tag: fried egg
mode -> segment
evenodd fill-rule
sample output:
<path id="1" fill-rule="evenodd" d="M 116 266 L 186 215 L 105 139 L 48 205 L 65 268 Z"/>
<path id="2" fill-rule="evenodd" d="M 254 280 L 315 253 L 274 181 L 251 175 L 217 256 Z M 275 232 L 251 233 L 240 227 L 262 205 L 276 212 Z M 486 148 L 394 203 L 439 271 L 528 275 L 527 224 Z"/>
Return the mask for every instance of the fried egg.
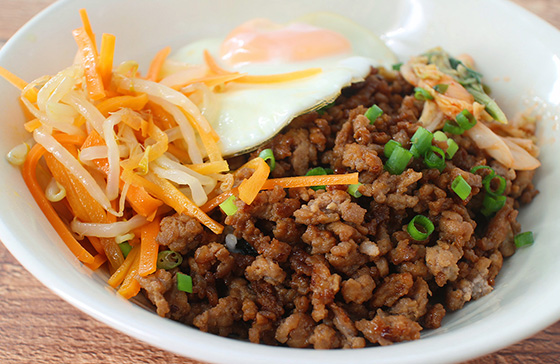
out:
<path id="1" fill-rule="evenodd" d="M 346 18 L 331 13 L 314 13 L 287 24 L 277 24 L 267 19 L 254 19 L 239 26 L 224 38 L 204 39 L 185 46 L 170 58 L 170 64 L 204 65 L 204 51 L 208 52 L 222 69 L 249 75 L 275 75 L 320 68 L 318 73 L 288 81 L 264 83 L 251 83 L 229 82 L 223 87 L 215 88 L 212 93 L 212 104 L 201 110 L 220 137 L 220 146 L 224 156 L 240 154 L 256 148 L 271 139 L 296 116 L 318 109 L 334 101 L 344 87 L 363 80 L 369 73 L 372 66 L 390 66 L 396 62 L 396 57 L 378 37 L 366 29 Z"/>

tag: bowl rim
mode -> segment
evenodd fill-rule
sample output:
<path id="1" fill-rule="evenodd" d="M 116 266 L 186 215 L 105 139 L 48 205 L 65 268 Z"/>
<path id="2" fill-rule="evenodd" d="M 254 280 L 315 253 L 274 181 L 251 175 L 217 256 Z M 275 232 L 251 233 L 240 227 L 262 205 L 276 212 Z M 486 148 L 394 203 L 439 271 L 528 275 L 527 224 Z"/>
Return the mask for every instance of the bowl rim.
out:
<path id="1" fill-rule="evenodd" d="M 96 298 L 87 292 L 72 292 L 73 286 L 48 270 L 40 259 L 19 243 L 17 238 L 3 221 L 0 221 L 0 238 L 12 255 L 43 284 L 63 299 L 94 318 L 114 328 L 146 343 L 183 356 L 205 361 L 219 362 L 260 363 L 265 357 L 269 363 L 280 363 L 288 361 L 295 363 L 343 362 L 348 360 L 347 353 L 339 350 L 320 351 L 259 345 L 233 340 L 202 332 L 172 321 L 158 318 L 167 329 L 193 330 L 191 337 L 198 338 L 195 349 L 191 345 L 187 350 L 177 345 L 178 341 L 166 341 L 143 330 L 142 320 L 134 320 L 135 315 L 148 313 L 137 306 L 131 307 L 128 320 L 117 319 L 109 308 L 100 306 L 94 307 L 89 303 Z M 495 313 L 494 320 L 488 323 L 478 323 L 445 334 L 445 339 L 437 336 L 387 347 L 378 347 L 353 350 L 353 359 L 372 359 L 372 355 L 379 355 L 376 359 L 383 363 L 413 362 L 422 363 L 443 363 L 449 360 L 460 361 L 471 359 L 510 345 L 534 334 L 560 319 L 560 305 L 555 308 L 547 306 L 546 310 L 533 310 L 532 321 L 527 320 L 517 324 L 515 331 L 508 327 L 508 311 L 515 311 L 510 308 Z M 59 0 L 46 8 L 31 19 L 12 36 L 0 50 L 0 65 L 4 56 L 27 32 L 54 12 L 78 2 L 74 0 Z M 490 0 L 502 6 L 508 6 L 519 15 L 529 19 L 539 30 L 552 36 L 560 45 L 560 31 L 550 24 L 517 4 L 506 0 Z M 427 340 L 442 345 L 437 354 L 423 352 L 422 347 Z M 479 334 L 485 329 L 492 329 L 494 333 L 500 335 L 500 341 L 489 341 L 487 337 Z M 548 292 L 543 297 L 547 298 L 544 302 L 558 301 L 560 293 Z M 404 344 L 411 349 L 411 354 L 400 355 L 393 357 Z M 241 352 L 245 353 L 241 361 L 234 356 Z M 460 344 L 453 346 L 444 345 L 454 341 Z M 472 339 L 468 341 L 460 341 L 466 335 Z M 275 352 L 278 356 L 270 359 L 271 352 Z M 498 329 L 490 325 L 503 323 Z"/>

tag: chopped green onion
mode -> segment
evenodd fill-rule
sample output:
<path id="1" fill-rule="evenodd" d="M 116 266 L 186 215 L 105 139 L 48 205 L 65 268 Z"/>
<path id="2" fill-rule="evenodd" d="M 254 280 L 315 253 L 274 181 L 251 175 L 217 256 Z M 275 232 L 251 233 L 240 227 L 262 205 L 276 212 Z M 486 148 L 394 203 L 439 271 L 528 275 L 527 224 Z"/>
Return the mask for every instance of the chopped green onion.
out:
<path id="1" fill-rule="evenodd" d="M 391 174 L 396 175 L 400 175 L 405 170 L 413 156 L 411 152 L 399 146 L 396 146 L 390 156 L 385 165 L 385 169 Z"/>
<path id="2" fill-rule="evenodd" d="M 276 163 L 274 155 L 272 149 L 269 148 L 262 151 L 261 152 L 258 156 L 266 161 L 269 161 L 270 170 L 273 171 L 275 168 Z"/>
<path id="3" fill-rule="evenodd" d="M 119 244 L 119 248 L 120 248 L 123 255 L 126 258 L 129 253 L 132 249 L 132 247 L 128 242 L 124 242 Z"/>
<path id="4" fill-rule="evenodd" d="M 420 87 L 415 87 L 414 92 L 415 90 L 415 94 L 414 95 L 417 100 L 433 100 L 433 96 L 425 89 Z"/>
<path id="5" fill-rule="evenodd" d="M 409 223 L 407 227 L 407 231 L 412 238 L 417 241 L 423 241 L 427 239 L 435 229 L 434 225 L 426 216 L 420 215 L 416 215 Z M 425 231 L 420 231 L 416 226 L 417 225 Z"/>
<path id="6" fill-rule="evenodd" d="M 220 204 L 219 205 L 219 206 L 226 215 L 230 216 L 234 215 L 237 211 L 237 207 L 235 204 L 236 197 L 233 195 L 229 197 L 226 200 Z"/>
<path id="7" fill-rule="evenodd" d="M 359 186 L 363 185 L 360 183 L 356 184 L 352 184 L 348 186 L 347 192 L 352 196 L 356 198 L 358 198 L 362 196 L 362 195 L 358 190 Z"/>
<path id="8" fill-rule="evenodd" d="M 479 165 L 472 168 L 471 167 L 470 173 L 475 175 L 478 170 L 486 169 L 490 170 L 489 176 L 490 175 L 493 177 L 495 174 L 494 170 L 490 167 L 485 165 Z"/>
<path id="9" fill-rule="evenodd" d="M 448 148 L 446 152 L 447 154 L 448 159 L 452 159 L 456 152 L 457 152 L 459 148 L 458 144 L 452 139 L 450 137 L 447 141 Z"/>
<path id="10" fill-rule="evenodd" d="M 330 169 L 321 167 L 317 167 L 310 170 L 306 173 L 306 176 L 315 176 L 331 174 L 334 172 Z M 308 187 L 316 191 L 322 189 L 326 189 L 326 186 L 322 185 L 318 186 L 312 186 Z"/>
<path id="11" fill-rule="evenodd" d="M 463 109 L 456 117 L 456 121 L 459 126 L 464 130 L 468 130 L 472 128 L 476 123 L 477 122 L 473 115 L 466 109 Z"/>
<path id="12" fill-rule="evenodd" d="M 401 144 L 398 142 L 394 140 L 390 140 L 385 144 L 384 149 L 384 155 L 388 158 L 389 158 L 396 147 L 401 147 Z"/>
<path id="13" fill-rule="evenodd" d="M 534 244 L 534 240 L 533 233 L 530 231 L 529 231 L 517 234 L 514 238 L 515 247 L 520 248 L 525 246 L 529 246 Z"/>
<path id="14" fill-rule="evenodd" d="M 184 292 L 191 293 L 192 293 L 193 283 L 192 285 L 192 280 L 191 276 L 179 272 L 176 273 L 177 281 L 177 289 Z"/>
<path id="15" fill-rule="evenodd" d="M 183 261 L 183 257 L 177 252 L 170 250 L 166 250 L 158 253 L 157 262 L 157 269 L 163 269 L 167 270 L 175 268 L 179 266 Z"/>
<path id="16" fill-rule="evenodd" d="M 420 155 L 426 154 L 429 150 L 432 144 L 433 134 L 429 131 L 423 127 L 419 127 L 412 137 L 411 139 L 411 143 L 414 147 L 415 151 Z"/>
<path id="17" fill-rule="evenodd" d="M 505 178 L 496 174 L 492 175 L 493 174 L 490 174 L 483 179 L 482 184 L 484 185 L 486 192 L 492 195 L 502 195 L 505 191 L 506 186 L 506 182 Z M 496 179 L 498 179 L 499 183 L 498 187 L 494 190 L 492 188 L 492 181 Z"/>
<path id="18" fill-rule="evenodd" d="M 448 84 L 438 84 L 434 86 L 434 90 L 439 93 L 442 94 L 446 94 L 444 93 L 448 90 L 449 86 Z"/>
<path id="19" fill-rule="evenodd" d="M 442 172 L 446 166 L 445 161 L 445 152 L 440 148 L 435 146 L 431 146 L 427 153 L 425 155 L 424 161 L 425 165 L 429 168 L 435 168 Z"/>
<path id="20" fill-rule="evenodd" d="M 370 124 L 373 124 L 377 119 L 377 118 L 383 114 L 383 110 L 378 106 L 376 105 L 374 105 L 368 109 L 365 113 L 364 115 L 370 120 Z"/>
<path id="21" fill-rule="evenodd" d="M 444 141 L 448 140 L 448 138 L 445 133 L 444 133 L 441 131 L 436 131 L 433 135 L 435 140 L 438 141 Z"/>
<path id="22" fill-rule="evenodd" d="M 487 193 L 484 197 L 483 202 L 482 214 L 488 217 L 499 211 L 505 204 L 506 200 L 506 196 L 500 195 L 502 196 L 493 196 Z"/>
<path id="23" fill-rule="evenodd" d="M 462 128 L 454 122 L 448 121 L 446 121 L 444 125 L 443 130 L 444 132 L 448 132 L 455 135 L 460 135 L 464 133 L 464 129 Z"/>
<path id="24" fill-rule="evenodd" d="M 401 63 L 397 63 L 393 65 L 392 64 L 392 69 L 396 71 L 400 71 L 400 69 L 403 64 L 402 61 Z"/>
<path id="25" fill-rule="evenodd" d="M 461 175 L 458 175 L 453 181 L 451 187 L 452 189 L 463 201 L 467 199 L 467 198 L 470 194 L 472 189 L 471 187 L 464 179 Z"/>

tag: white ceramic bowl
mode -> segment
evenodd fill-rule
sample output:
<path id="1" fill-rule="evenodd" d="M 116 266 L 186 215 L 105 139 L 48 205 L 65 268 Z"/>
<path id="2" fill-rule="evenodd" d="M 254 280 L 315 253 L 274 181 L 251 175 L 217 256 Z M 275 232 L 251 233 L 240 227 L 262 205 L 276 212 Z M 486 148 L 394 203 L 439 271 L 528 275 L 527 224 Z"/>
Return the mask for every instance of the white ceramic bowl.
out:
<path id="1" fill-rule="evenodd" d="M 531 335 L 560 319 L 560 245 L 558 228 L 560 224 L 560 196 L 556 188 L 560 175 L 557 158 L 560 154 L 558 119 L 560 99 L 560 32 L 514 4 L 501 0 L 400 0 L 396 1 L 368 0 L 345 2 L 338 0 L 311 1 L 283 0 L 262 1 L 254 0 L 219 1 L 171 0 L 96 0 L 62 1 L 53 5 L 22 28 L 0 52 L 0 64 L 28 81 L 44 74 L 52 74 L 72 63 L 76 47 L 70 31 L 80 25 L 78 9 L 86 7 L 95 31 L 117 35 L 116 61 L 139 60 L 146 67 L 153 54 L 165 46 L 177 47 L 202 37 L 222 35 L 244 20 L 263 16 L 283 21 L 311 11 L 328 10 L 350 17 L 380 35 L 402 60 L 439 44 L 455 55 L 465 52 L 474 56 L 481 71 L 508 115 L 513 116 L 539 99 L 544 117 L 539 127 L 539 142 L 542 148 L 542 167 L 535 178 L 540 192 L 531 205 L 522 211 L 520 219 L 524 229 L 535 231 L 535 246 L 521 250 L 505 262 L 494 291 L 487 296 L 446 317 L 440 329 L 424 332 L 421 340 L 389 346 L 346 351 L 319 351 L 263 346 L 214 336 L 160 317 L 119 297 L 105 285 L 106 275 L 89 271 L 71 255 L 39 210 L 25 186 L 18 170 L 2 160 L 0 164 L 0 238 L 16 258 L 43 283 L 73 305 L 111 326 L 148 343 L 190 357 L 214 363 L 316 363 L 325 364 L 346 362 L 377 363 L 437 363 L 461 361 L 494 351 Z M 17 101 L 18 92 L 4 81 L 0 81 L 0 154 L 4 155 L 16 144 L 28 138 L 22 127 L 23 116 Z"/>

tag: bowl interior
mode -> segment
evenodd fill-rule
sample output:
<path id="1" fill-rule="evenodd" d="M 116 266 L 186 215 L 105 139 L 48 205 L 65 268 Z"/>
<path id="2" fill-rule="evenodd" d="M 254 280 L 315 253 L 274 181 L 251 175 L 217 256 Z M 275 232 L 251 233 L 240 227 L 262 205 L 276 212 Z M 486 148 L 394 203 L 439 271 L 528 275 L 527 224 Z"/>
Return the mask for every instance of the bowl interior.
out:
<path id="1" fill-rule="evenodd" d="M 431 363 L 463 360 L 498 349 L 530 335 L 559 319 L 560 265 L 555 263 L 560 251 L 556 229 L 560 222 L 559 199 L 554 187 L 560 176 L 556 158 L 560 153 L 558 118 L 560 105 L 560 33 L 554 28 L 509 2 L 498 0 L 486 0 L 433 2 L 428 0 L 370 0 L 354 1 L 351 6 L 339 1 L 243 0 L 232 2 L 171 0 L 63 1 L 53 5 L 18 32 L 0 52 L 0 65 L 29 81 L 45 74 L 53 74 L 72 63 L 76 49 L 70 30 L 80 26 L 78 10 L 83 7 L 87 9 L 95 31 L 115 34 L 117 38 L 116 61 L 138 60 L 144 72 L 155 52 L 168 45 L 175 49 L 197 39 L 224 35 L 239 23 L 255 17 L 268 17 L 278 21 L 287 21 L 302 14 L 315 11 L 333 11 L 349 17 L 380 35 L 401 61 L 435 46 L 442 46 L 452 54 L 468 53 L 472 55 L 499 103 L 510 118 L 534 105 L 542 117 L 538 130 L 542 167 L 537 173 L 536 182 L 540 192 L 533 202 L 522 210 L 520 220 L 524 229 L 535 232 L 536 245 L 519 251 L 505 263 L 493 293 L 446 317 L 442 328 L 424 333 L 422 340 L 386 347 L 326 352 L 261 346 L 217 337 L 159 317 L 117 296 L 105 283 L 106 273 L 93 273 L 79 263 L 64 246 L 29 194 L 18 170 L 4 160 L 0 162 L 1 183 L 0 196 L 0 238 L 17 259 L 47 286 L 74 305 L 117 329 L 162 348 L 205 361 L 235 363 L 285 362 L 300 363 L 333 363 L 351 359 L 365 362 L 388 363 L 406 362 Z M 0 103 L 3 121 L 0 125 L 0 153 L 4 155 L 15 145 L 30 138 L 22 127 L 24 118 L 17 101 L 18 91 L 0 79 Z"/>

